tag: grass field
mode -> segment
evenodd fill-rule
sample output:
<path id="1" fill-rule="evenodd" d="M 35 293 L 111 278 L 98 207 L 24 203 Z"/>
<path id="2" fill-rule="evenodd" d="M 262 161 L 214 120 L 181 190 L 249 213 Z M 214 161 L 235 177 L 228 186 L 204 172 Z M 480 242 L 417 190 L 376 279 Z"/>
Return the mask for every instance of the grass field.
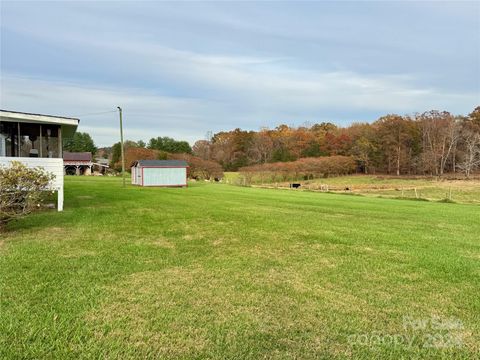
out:
<path id="1" fill-rule="evenodd" d="M 122 187 L 119 178 L 66 178 L 65 211 L 39 213 L 12 224 L 0 237 L 0 359 L 32 358 L 211 358 L 216 359 L 371 358 L 475 358 L 480 350 L 480 207 L 476 205 L 410 201 L 324 193 L 285 191 L 196 183 L 186 189 L 173 189 Z"/>
<path id="2" fill-rule="evenodd" d="M 326 188 L 331 192 L 360 194 L 359 195 L 391 198 L 420 199 L 432 201 L 442 201 L 446 199 L 450 200 L 454 202 L 465 203 L 480 204 L 480 180 L 449 180 L 447 179 L 437 180 L 433 178 L 421 177 L 417 178 L 399 177 L 380 175 L 354 175 L 350 176 L 345 176 L 299 181 L 302 185 L 300 190 L 319 191 Z M 241 180 L 238 173 L 226 173 L 226 181 L 233 184 L 241 184 Z M 268 187 L 288 188 L 289 184 L 288 182 L 270 184 L 257 184 L 253 186 Z"/>

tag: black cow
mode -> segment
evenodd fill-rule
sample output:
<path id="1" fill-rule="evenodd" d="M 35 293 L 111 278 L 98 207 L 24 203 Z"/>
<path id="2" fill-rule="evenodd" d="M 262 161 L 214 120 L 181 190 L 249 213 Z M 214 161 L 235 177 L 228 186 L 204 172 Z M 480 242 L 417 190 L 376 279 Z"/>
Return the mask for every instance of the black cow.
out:
<path id="1" fill-rule="evenodd" d="M 302 185 L 299 183 L 291 183 L 290 186 L 290 188 L 294 188 L 297 189 Z"/>

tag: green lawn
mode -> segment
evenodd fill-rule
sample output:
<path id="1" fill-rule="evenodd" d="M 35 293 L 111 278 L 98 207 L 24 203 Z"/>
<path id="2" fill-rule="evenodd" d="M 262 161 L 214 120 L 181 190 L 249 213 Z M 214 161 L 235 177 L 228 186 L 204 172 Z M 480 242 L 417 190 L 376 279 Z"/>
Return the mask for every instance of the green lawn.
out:
<path id="1" fill-rule="evenodd" d="M 476 205 L 411 201 L 308 192 L 285 191 L 196 183 L 186 189 L 122 187 L 119 178 L 66 178 L 65 211 L 39 213 L 10 225 L 7 232 L 0 235 L 0 359 L 29 358 L 200 358 L 229 359 L 354 358 L 474 358 L 480 351 L 480 207 Z"/>

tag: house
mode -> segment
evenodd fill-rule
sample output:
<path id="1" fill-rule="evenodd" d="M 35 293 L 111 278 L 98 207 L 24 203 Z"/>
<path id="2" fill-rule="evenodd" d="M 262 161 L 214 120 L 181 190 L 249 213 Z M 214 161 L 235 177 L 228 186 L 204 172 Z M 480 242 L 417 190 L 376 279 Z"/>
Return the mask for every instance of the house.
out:
<path id="1" fill-rule="evenodd" d="M 92 154 L 89 152 L 64 152 L 63 155 L 64 175 L 91 175 L 92 171 L 92 168 L 94 164 L 92 160 Z"/>
<path id="2" fill-rule="evenodd" d="M 58 191 L 58 211 L 63 211 L 63 191 L 64 187 L 63 180 L 64 171 L 63 158 L 62 139 L 73 135 L 77 128 L 79 123 L 79 119 L 75 118 L 0 110 L 0 165 L 8 166 L 13 161 L 21 162 L 30 168 L 42 167 L 47 171 L 53 173 L 55 177 L 51 184 L 51 189 Z"/>
<path id="3" fill-rule="evenodd" d="M 186 161 L 180 160 L 140 160 L 133 163 L 131 169 L 131 180 L 133 185 L 148 186 L 179 187 L 187 186 L 188 165 Z"/>
<path id="4" fill-rule="evenodd" d="M 94 173 L 103 175 L 106 173 L 109 168 L 109 163 L 110 163 L 109 159 L 103 158 L 96 158 L 94 164 L 93 162 L 94 168 L 93 166 L 94 172 Z"/>

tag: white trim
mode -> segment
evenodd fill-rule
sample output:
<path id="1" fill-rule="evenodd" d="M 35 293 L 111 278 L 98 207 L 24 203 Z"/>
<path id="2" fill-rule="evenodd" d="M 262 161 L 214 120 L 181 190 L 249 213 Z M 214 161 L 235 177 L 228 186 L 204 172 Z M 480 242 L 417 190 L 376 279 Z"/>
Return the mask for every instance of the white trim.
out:
<path id="1" fill-rule="evenodd" d="M 73 136 L 77 128 L 79 123 L 79 119 L 37 114 L 20 113 L 0 110 L 0 121 L 9 122 L 17 122 L 20 126 L 20 123 L 56 125 L 60 126 L 58 135 L 59 143 L 59 151 L 61 155 L 62 137 L 64 135 L 67 137 Z"/>
<path id="2" fill-rule="evenodd" d="M 79 122 L 79 119 L 73 118 L 68 118 L 46 115 L 35 114 L 19 113 L 1 110 L 0 111 L 0 121 L 18 122 L 39 123 L 53 124 L 62 125 L 78 126 Z"/>

